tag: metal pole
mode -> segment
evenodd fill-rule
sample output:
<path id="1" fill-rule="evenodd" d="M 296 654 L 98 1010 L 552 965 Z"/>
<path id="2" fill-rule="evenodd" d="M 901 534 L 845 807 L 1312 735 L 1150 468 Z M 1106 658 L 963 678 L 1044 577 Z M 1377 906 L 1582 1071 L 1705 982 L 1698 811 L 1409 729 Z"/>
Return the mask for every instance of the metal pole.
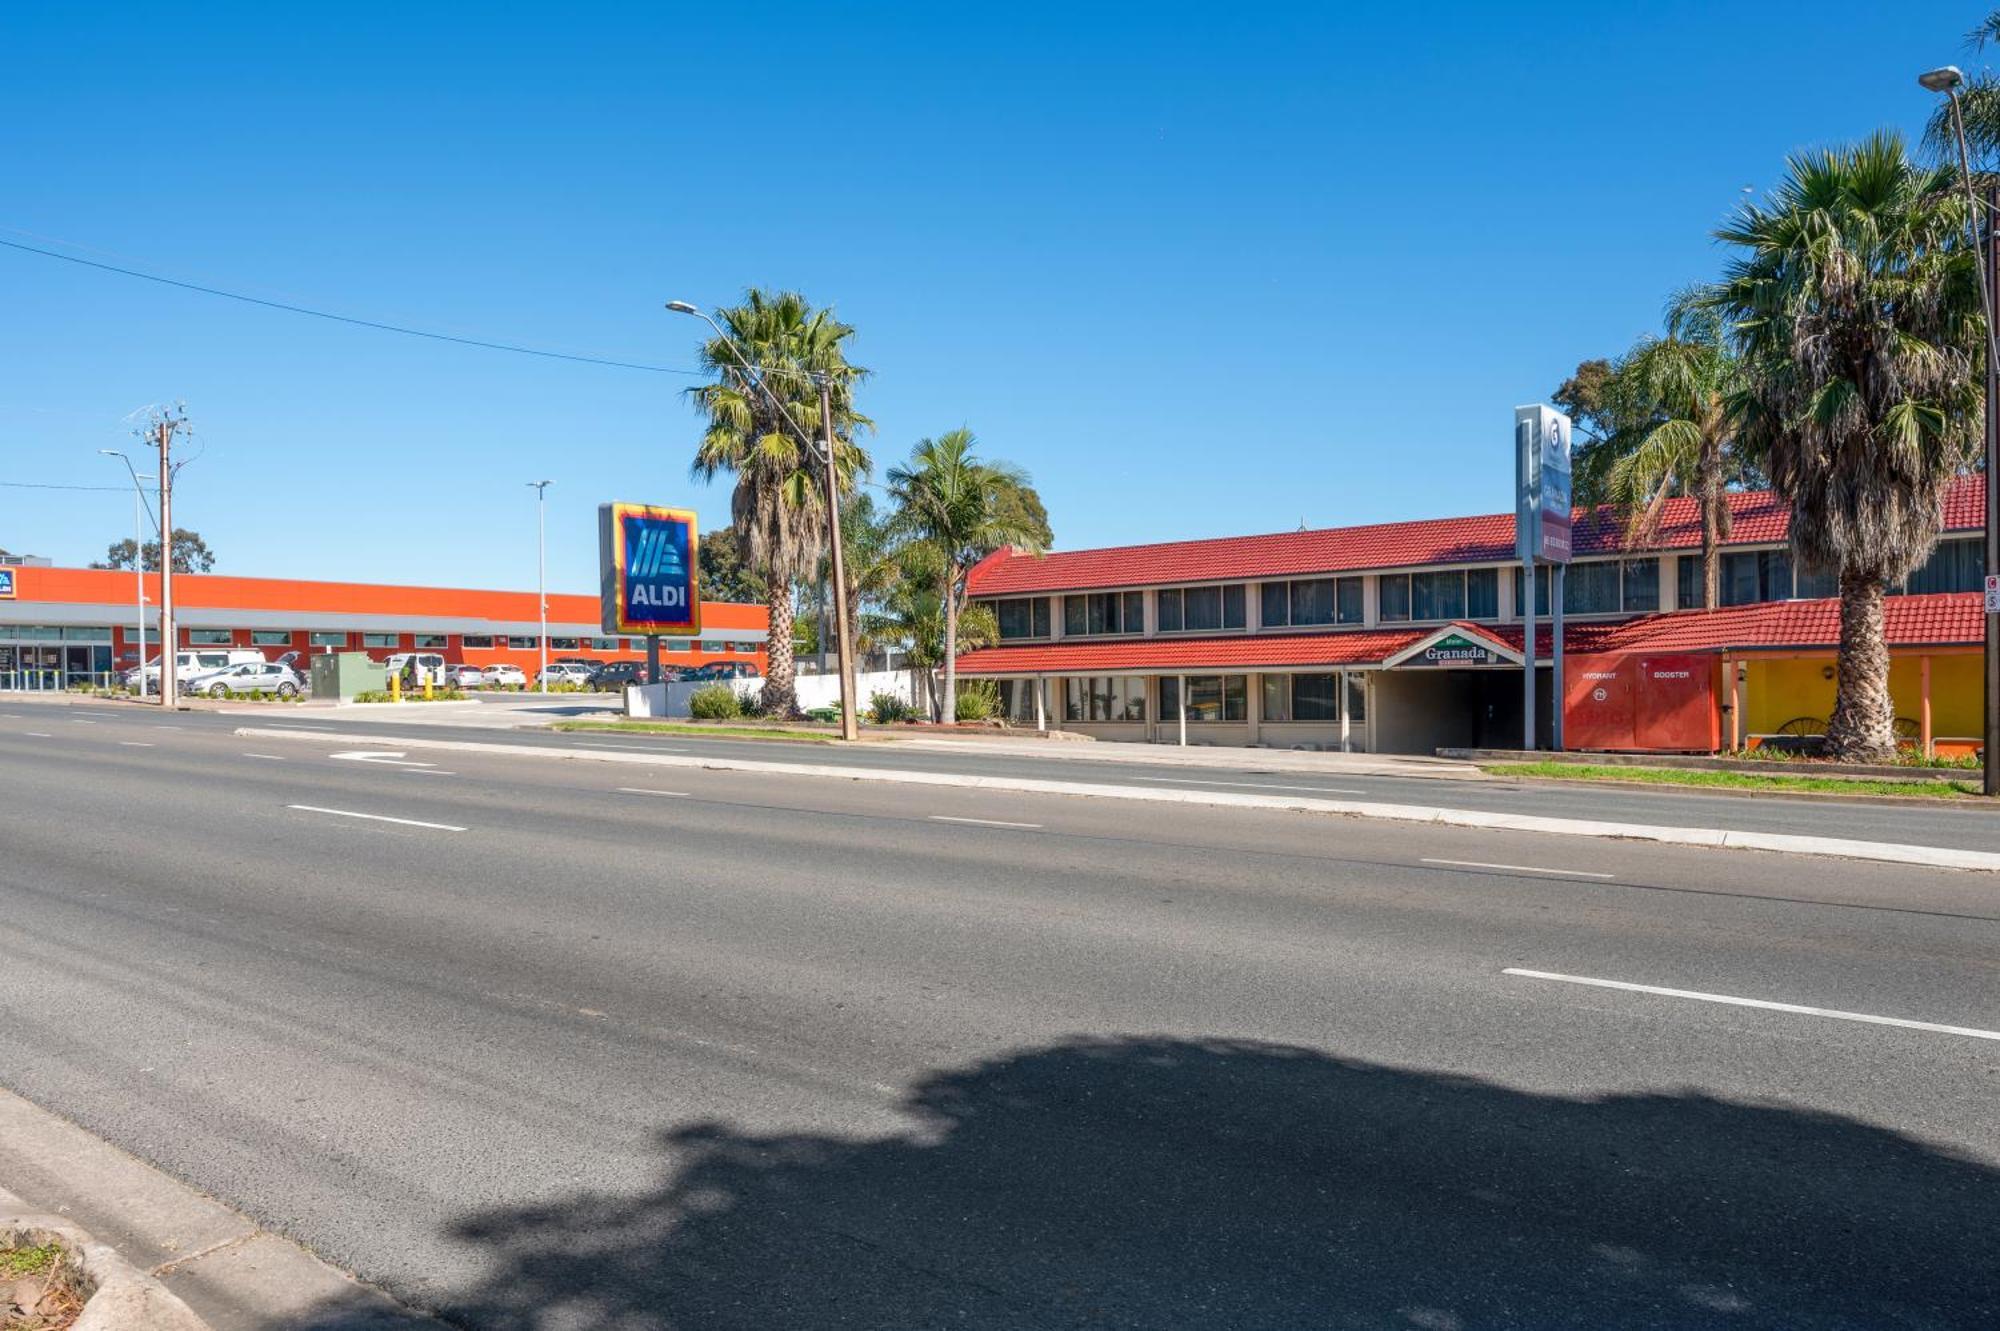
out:
<path id="1" fill-rule="evenodd" d="M 1524 676 L 1524 732 L 1523 749 L 1532 751 L 1538 748 L 1536 726 L 1537 662 L 1535 561 L 1531 557 L 1523 562 L 1522 616 L 1524 628 L 1523 662 Z"/>
<path id="2" fill-rule="evenodd" d="M 170 417 L 158 422 L 156 427 L 159 456 L 159 483 L 161 582 L 161 658 L 160 687 L 162 708 L 169 711 L 177 706 L 177 684 L 176 669 L 177 641 L 173 605 L 173 528 L 171 514 L 172 478 L 170 451 L 174 422 Z"/>
<path id="3" fill-rule="evenodd" d="M 1564 595 L 1566 564 L 1557 561 L 1552 567 L 1552 689 L 1551 714 L 1552 750 L 1558 752 L 1564 751 L 1563 716 L 1565 696 L 1563 675 L 1564 663 Z"/>
<path id="4" fill-rule="evenodd" d="M 547 694 L 549 660 L 547 606 L 545 583 L 546 543 L 545 530 L 545 492 L 550 480 L 527 483 L 537 489 L 538 521 L 538 595 L 540 638 L 540 669 L 538 675 L 538 689 L 543 694 Z"/>
<path id="5" fill-rule="evenodd" d="M 135 506 L 135 553 L 134 558 L 136 593 L 137 637 L 137 672 L 142 700 L 145 692 L 144 684 L 145 652 L 146 640 L 144 618 L 145 592 L 143 562 L 140 552 L 143 546 L 143 494 L 135 478 L 134 502 Z"/>
<path id="6" fill-rule="evenodd" d="M 856 682 L 854 674 L 839 502 L 830 380 L 823 373 L 819 378 L 822 441 L 826 499 L 830 536 L 835 626 L 837 641 L 842 740 L 859 739 Z"/>
<path id="7" fill-rule="evenodd" d="M 1988 184 L 1986 243 L 1982 258 L 1982 296 L 1986 298 L 1987 351 L 1986 362 L 1984 452 L 1985 512 L 1984 572 L 1990 577 L 2000 570 L 2000 490 L 2000 467 L 1996 467 L 1996 442 L 2000 442 L 2000 357 L 1996 357 L 1991 292 L 2000 289 L 2000 233 L 1993 223 L 2000 210 L 2000 184 Z M 2000 616 L 1990 611 L 1984 614 L 1984 646 L 1983 791 L 1988 797 L 2000 796 Z"/>

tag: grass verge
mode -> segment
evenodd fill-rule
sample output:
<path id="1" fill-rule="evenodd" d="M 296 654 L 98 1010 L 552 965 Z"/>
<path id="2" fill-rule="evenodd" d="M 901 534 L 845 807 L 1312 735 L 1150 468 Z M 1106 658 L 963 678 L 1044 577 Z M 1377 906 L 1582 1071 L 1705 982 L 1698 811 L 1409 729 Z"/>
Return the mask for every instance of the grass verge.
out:
<path id="1" fill-rule="evenodd" d="M 645 733 L 733 739 L 774 740 L 814 743 L 829 743 L 832 737 L 823 733 L 774 727 L 721 724 L 699 724 L 668 721 L 641 721 L 567 721 L 554 723 L 549 729 L 566 731 Z"/>
<path id="2" fill-rule="evenodd" d="M 1542 761 L 1486 764 L 1481 769 L 1493 775 L 1504 776 L 1731 789 L 1783 793 L 1854 795 L 1888 795 L 1949 800 L 1966 798 L 1977 792 L 1972 782 L 1929 780 L 1864 779 L 1756 774 L 1724 771 L 1641 768 Z"/>

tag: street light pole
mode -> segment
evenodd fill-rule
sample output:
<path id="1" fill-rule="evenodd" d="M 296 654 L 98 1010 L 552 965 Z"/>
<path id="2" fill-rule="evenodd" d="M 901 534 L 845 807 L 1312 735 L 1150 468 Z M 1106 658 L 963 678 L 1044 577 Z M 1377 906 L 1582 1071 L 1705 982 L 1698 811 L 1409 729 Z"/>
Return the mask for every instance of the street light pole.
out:
<path id="1" fill-rule="evenodd" d="M 117 458 L 126 466 L 134 486 L 135 520 L 135 545 L 133 555 L 135 578 L 135 601 L 137 640 L 137 676 L 142 701 L 146 692 L 145 667 L 146 632 L 144 620 L 145 590 L 143 562 L 143 533 L 146 517 L 151 515 L 145 506 L 141 479 L 126 453 L 115 450 L 99 449 L 100 455 Z"/>
<path id="2" fill-rule="evenodd" d="M 702 319 L 731 351 L 753 385 L 776 409 L 806 449 L 824 465 L 831 561 L 833 573 L 837 646 L 840 675 L 841 731 L 842 740 L 859 740 L 852 644 L 845 593 L 843 540 L 839 518 L 838 481 L 831 414 L 831 384 L 826 374 L 816 375 L 820 392 L 823 440 L 816 440 L 800 426 L 783 401 L 774 393 L 737 343 L 708 313 L 689 302 L 676 300 L 666 303 L 666 309 Z"/>
<path id="3" fill-rule="evenodd" d="M 552 480 L 525 483 L 537 491 L 538 525 L 538 600 L 540 619 L 540 671 L 538 675 L 538 689 L 546 695 L 548 686 L 548 625 L 545 583 L 545 556 L 546 552 L 545 523 L 545 492 Z"/>
<path id="4" fill-rule="evenodd" d="M 1995 283 L 2000 281 L 2000 235 L 1996 235 L 1992 208 L 2000 205 L 2000 190 L 1989 187 L 1985 244 L 1981 244 L 1978 221 L 1982 210 L 1973 185 L 1959 91 L 1964 75 L 1954 66 L 1943 66 L 1917 76 L 1921 87 L 1947 95 L 1968 207 L 1967 228 L 1978 267 L 1980 296 L 1985 334 L 1985 401 L 1983 442 L 1985 498 L 1985 543 L 1984 572 L 1989 581 L 2000 572 L 2000 503 L 2000 470 L 1996 470 L 1996 443 L 2000 438 L 2000 340 L 1994 327 Z M 2000 796 L 2000 618 L 1988 604 L 1983 614 L 1983 793 L 1989 797 Z"/>

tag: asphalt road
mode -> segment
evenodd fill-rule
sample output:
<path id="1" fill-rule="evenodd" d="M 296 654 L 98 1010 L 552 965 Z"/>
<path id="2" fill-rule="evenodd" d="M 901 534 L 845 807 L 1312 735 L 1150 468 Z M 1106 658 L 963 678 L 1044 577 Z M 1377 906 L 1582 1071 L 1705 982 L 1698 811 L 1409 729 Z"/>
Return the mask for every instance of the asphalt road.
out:
<path id="1" fill-rule="evenodd" d="M 2000 965 L 2000 880 L 1986 875 L 1286 814 L 417 751 L 418 768 L 333 758 L 348 742 L 240 739 L 210 719 L 0 708 L 0 1081 L 452 1321 L 489 1328 L 676 1327 L 1990 1327 L 2000 1322 Z"/>

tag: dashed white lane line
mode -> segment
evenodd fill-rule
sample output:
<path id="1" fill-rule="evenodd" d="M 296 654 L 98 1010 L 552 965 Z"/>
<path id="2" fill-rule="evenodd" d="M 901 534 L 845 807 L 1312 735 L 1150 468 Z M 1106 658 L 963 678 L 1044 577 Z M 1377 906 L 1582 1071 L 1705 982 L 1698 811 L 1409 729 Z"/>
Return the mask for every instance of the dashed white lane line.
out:
<path id="1" fill-rule="evenodd" d="M 1182 778 L 1172 778 L 1137 776 L 1134 780 L 1159 784 L 1216 786 L 1260 790 L 1287 791 L 1307 791 L 1319 793 L 1360 795 L 1368 792 L 1358 789 L 1295 785 L 1284 785 L 1256 782 L 1244 782 Z"/>
<path id="2" fill-rule="evenodd" d="M 1420 862 L 1433 865 L 1452 867 L 1475 868 L 1560 876 L 1568 876 L 1601 879 L 1612 879 L 1616 877 L 1614 873 L 1556 868 L 1423 857 Z"/>
<path id="3" fill-rule="evenodd" d="M 402 774 L 411 775 L 452 777 L 457 773 L 430 768 L 404 768 Z"/>
<path id="4" fill-rule="evenodd" d="M 686 753 L 684 749 L 653 745 L 628 745 L 585 742 L 578 742 L 569 747 L 619 751 L 654 753 Z"/>
<path id="5" fill-rule="evenodd" d="M 261 753 L 253 753 L 247 752 L 240 755 L 246 758 L 274 761 L 287 761 L 283 756 Z"/>
<path id="6" fill-rule="evenodd" d="M 82 718 L 67 718 L 72 724 L 87 725 L 94 725 L 99 723 L 96 721 Z"/>
<path id="7" fill-rule="evenodd" d="M 1036 823 L 1016 822 L 966 817 L 931 815 L 928 820 L 949 823 L 1024 830 L 1038 830 L 1044 825 Z"/>
<path id="8" fill-rule="evenodd" d="M 1704 992 L 1517 968 L 1504 968 L 1503 973 L 1508 975 L 1691 1000 L 1862 1023 L 1880 1025 L 1994 1041 L 2000 1041 L 2000 1031 L 1982 1029 Z"/>
<path id="9" fill-rule="evenodd" d="M 622 793 L 668 797 L 685 798 L 690 797 L 688 792 L 641 788 L 615 787 L 616 793 Z"/>
<path id="10" fill-rule="evenodd" d="M 154 747 L 156 746 L 153 742 L 130 741 L 119 741 L 119 745 L 123 747 Z"/>
<path id="11" fill-rule="evenodd" d="M 467 827 L 353 811 L 341 810 L 317 806 L 292 804 L 285 807 L 292 810 L 402 825 L 451 832 L 467 832 Z"/>
<path id="12" fill-rule="evenodd" d="M 21 733 L 28 737 L 49 738 L 53 736 L 48 732 L 37 732 L 30 731 Z"/>

